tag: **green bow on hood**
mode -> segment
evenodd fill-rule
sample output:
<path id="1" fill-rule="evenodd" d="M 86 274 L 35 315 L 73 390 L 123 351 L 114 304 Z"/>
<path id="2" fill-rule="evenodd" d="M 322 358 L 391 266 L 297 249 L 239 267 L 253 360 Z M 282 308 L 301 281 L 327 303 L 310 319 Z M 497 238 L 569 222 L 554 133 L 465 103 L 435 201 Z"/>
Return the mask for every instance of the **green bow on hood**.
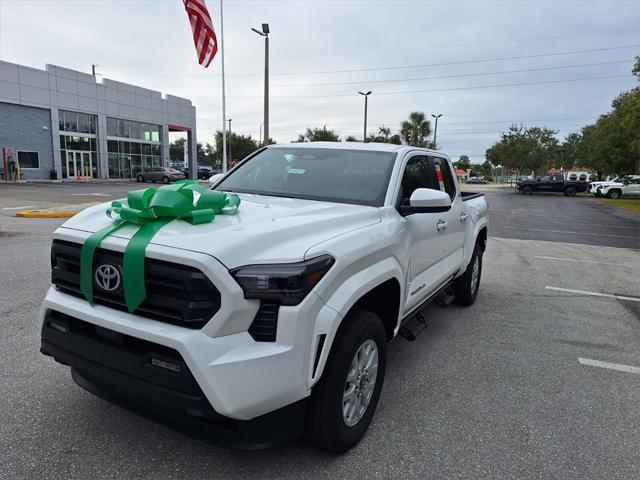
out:
<path id="1" fill-rule="evenodd" d="M 125 299 L 129 313 L 133 312 L 146 298 L 144 263 L 146 247 L 157 232 L 165 225 L 174 220 L 183 220 L 193 225 L 212 222 L 217 214 L 235 215 L 241 200 L 238 195 L 209 190 L 193 180 L 185 180 L 161 187 L 156 190 L 151 188 L 129 192 L 126 200 L 118 200 L 113 202 L 106 212 L 107 216 L 114 220 L 113 224 L 94 233 L 84 243 L 81 251 L 80 282 L 81 290 L 87 300 L 93 305 L 93 260 L 95 252 L 104 238 L 125 226 L 133 224 L 141 226 L 126 245 L 122 266 L 122 280 Z"/>

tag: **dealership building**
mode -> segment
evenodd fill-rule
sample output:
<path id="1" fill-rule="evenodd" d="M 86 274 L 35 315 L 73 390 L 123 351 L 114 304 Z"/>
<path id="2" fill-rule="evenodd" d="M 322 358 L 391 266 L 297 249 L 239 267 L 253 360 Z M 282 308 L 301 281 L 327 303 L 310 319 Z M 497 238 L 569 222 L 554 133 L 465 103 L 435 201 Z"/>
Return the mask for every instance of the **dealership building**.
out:
<path id="1" fill-rule="evenodd" d="M 19 168 L 23 179 L 121 179 L 134 180 L 141 170 L 156 166 L 166 166 L 169 161 L 169 131 L 187 132 L 188 152 L 196 152 L 196 118 L 195 109 L 190 100 L 170 95 L 163 96 L 160 92 L 108 79 L 97 81 L 95 76 L 49 64 L 42 70 L 0 61 L 0 155 L 0 172 Z"/>

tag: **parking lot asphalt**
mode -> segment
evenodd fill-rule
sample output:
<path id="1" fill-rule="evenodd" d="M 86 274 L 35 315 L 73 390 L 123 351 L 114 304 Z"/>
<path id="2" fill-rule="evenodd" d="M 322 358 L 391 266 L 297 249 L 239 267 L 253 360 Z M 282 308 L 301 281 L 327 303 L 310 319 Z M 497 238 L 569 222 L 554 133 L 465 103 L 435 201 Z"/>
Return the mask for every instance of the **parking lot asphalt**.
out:
<path id="1" fill-rule="evenodd" d="M 389 344 L 387 375 L 378 409 L 369 432 L 353 450 L 341 456 L 326 455 L 300 440 L 284 446 L 256 452 L 239 452 L 222 449 L 131 413 L 91 395 L 73 383 L 68 369 L 39 354 L 38 308 L 49 284 L 49 248 L 52 231 L 64 221 L 55 219 L 22 219 L 13 217 L 10 210 L 0 210 L 0 326 L 0 404 L 0 478 L 321 478 L 500 478 L 623 479 L 640 478 L 640 374 L 604 368 L 602 362 L 640 368 L 640 254 L 638 242 L 640 217 L 603 206 L 588 198 L 545 195 L 524 197 L 504 189 L 487 189 L 491 223 L 479 296 L 472 308 L 428 306 L 423 312 L 430 326 L 412 343 L 399 338 Z M 553 229 L 531 220 L 546 215 L 556 223 Z M 74 189 L 49 195 L 54 199 L 80 192 Z M 0 186 L 0 208 L 6 193 Z"/>

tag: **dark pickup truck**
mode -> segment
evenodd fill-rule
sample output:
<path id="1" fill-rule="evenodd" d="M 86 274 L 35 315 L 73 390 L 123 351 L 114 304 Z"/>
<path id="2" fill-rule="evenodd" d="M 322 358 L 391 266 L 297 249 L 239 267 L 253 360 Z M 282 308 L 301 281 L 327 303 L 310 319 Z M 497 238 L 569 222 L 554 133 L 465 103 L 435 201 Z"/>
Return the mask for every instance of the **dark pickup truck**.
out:
<path id="1" fill-rule="evenodd" d="M 522 180 L 517 183 L 517 190 L 526 195 L 531 195 L 534 191 L 543 192 L 561 192 L 567 196 L 574 196 L 576 193 L 586 191 L 588 187 L 587 182 L 575 181 L 569 181 L 565 180 L 563 175 L 559 174 L 554 175 L 547 175 L 531 180 Z"/>

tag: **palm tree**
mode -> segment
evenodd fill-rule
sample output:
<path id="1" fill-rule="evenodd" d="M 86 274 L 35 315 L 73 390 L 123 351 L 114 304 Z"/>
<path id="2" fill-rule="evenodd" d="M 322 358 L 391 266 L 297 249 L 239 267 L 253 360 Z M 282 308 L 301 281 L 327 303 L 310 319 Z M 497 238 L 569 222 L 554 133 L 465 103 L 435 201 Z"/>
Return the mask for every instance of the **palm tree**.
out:
<path id="1" fill-rule="evenodd" d="M 383 143 L 389 143 L 389 140 L 391 136 L 391 130 L 390 128 L 383 125 L 379 127 L 379 136 L 383 138 Z"/>
<path id="2" fill-rule="evenodd" d="M 410 112 L 408 120 L 402 121 L 400 133 L 402 139 L 406 144 L 417 147 L 427 147 L 429 144 L 428 138 L 431 134 L 431 126 L 424 113 L 420 112 Z"/>

